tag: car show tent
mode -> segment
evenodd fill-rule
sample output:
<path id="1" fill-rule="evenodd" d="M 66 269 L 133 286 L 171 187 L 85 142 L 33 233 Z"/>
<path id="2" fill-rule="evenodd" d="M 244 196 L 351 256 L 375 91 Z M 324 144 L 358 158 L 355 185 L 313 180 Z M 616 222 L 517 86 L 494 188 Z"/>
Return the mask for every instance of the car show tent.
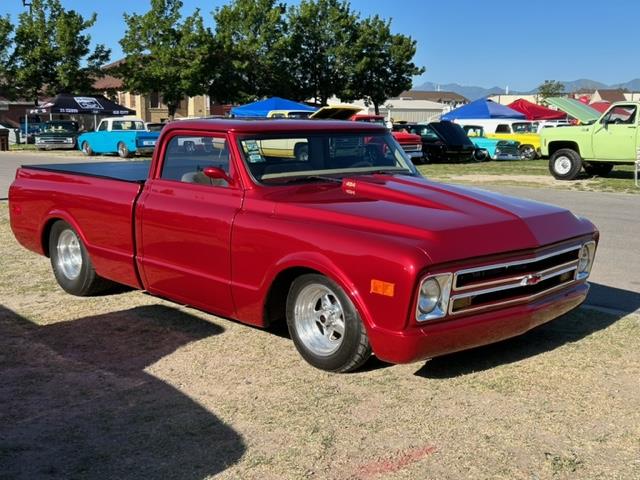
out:
<path id="1" fill-rule="evenodd" d="M 29 113 L 46 114 L 66 114 L 89 115 L 106 115 L 110 116 L 129 115 L 135 115 L 136 112 L 114 102 L 101 95 L 81 96 L 63 93 L 57 95 L 51 100 L 37 107 L 31 109 Z"/>
<path id="2" fill-rule="evenodd" d="M 486 98 L 482 98 L 453 110 L 441 116 L 442 120 L 452 121 L 456 119 L 483 119 L 500 118 L 525 119 L 525 115 L 517 111 Z"/>
<path id="3" fill-rule="evenodd" d="M 547 108 L 543 106 L 530 102 L 524 99 L 518 99 L 508 105 L 508 107 L 517 111 L 525 115 L 528 120 L 556 120 L 565 119 L 567 115 L 564 112 Z"/>
<path id="4" fill-rule="evenodd" d="M 312 112 L 318 109 L 307 105 L 278 97 L 272 97 L 267 99 L 232 108 L 230 113 L 234 117 L 266 117 L 270 111 L 277 110 L 286 110 L 307 111 Z"/>

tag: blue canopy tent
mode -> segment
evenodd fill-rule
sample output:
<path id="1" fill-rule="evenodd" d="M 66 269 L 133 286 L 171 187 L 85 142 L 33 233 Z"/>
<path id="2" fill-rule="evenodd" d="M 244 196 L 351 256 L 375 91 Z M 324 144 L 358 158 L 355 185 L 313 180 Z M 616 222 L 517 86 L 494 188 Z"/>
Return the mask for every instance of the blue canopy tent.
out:
<path id="1" fill-rule="evenodd" d="M 482 98 L 453 110 L 441 116 L 442 120 L 452 121 L 456 119 L 480 119 L 501 118 L 526 119 L 525 115 L 515 110 L 485 98 Z"/>
<path id="2" fill-rule="evenodd" d="M 235 117 L 266 117 L 268 113 L 273 110 L 297 110 L 313 112 L 316 108 L 300 103 L 278 97 L 272 97 L 267 99 L 236 107 L 231 108 L 231 115 Z"/>

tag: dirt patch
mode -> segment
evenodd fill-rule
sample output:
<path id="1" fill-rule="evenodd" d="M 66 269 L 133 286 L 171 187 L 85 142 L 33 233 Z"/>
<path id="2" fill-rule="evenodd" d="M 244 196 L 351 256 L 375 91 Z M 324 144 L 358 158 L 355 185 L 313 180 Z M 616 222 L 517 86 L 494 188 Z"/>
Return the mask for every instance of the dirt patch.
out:
<path id="1" fill-rule="evenodd" d="M 262 331 L 132 291 L 88 299 L 68 296 L 55 285 L 47 259 L 25 251 L 14 241 L 8 225 L 6 202 L 0 202 L 0 463 L 0 478 L 29 478 L 332 479 L 577 479 L 640 479 L 640 317 L 618 317 L 583 308 L 514 340 L 417 364 L 390 366 L 374 359 L 361 371 L 343 376 L 317 371 L 303 362 L 284 333 Z"/>

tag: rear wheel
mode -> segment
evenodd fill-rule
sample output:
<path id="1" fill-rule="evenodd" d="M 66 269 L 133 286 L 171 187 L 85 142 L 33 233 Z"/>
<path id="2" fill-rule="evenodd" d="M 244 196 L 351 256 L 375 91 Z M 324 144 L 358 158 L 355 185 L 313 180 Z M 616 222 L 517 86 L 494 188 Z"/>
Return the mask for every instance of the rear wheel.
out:
<path id="1" fill-rule="evenodd" d="M 477 161 L 484 161 L 489 160 L 489 155 L 487 150 L 485 149 L 479 149 L 481 148 L 474 150 L 474 159 Z"/>
<path id="2" fill-rule="evenodd" d="M 91 147 L 87 141 L 84 141 L 82 144 L 82 151 L 84 155 L 88 156 L 92 156 L 94 152 L 93 151 Z"/>
<path id="3" fill-rule="evenodd" d="M 118 155 L 122 158 L 127 158 L 131 155 L 130 154 L 128 147 L 126 146 L 124 142 L 119 142 L 117 148 Z"/>
<path id="4" fill-rule="evenodd" d="M 79 296 L 90 296 L 105 290 L 113 284 L 97 275 L 94 269 L 90 258 L 82 241 L 74 229 L 64 221 L 58 221 L 52 226 L 49 237 L 49 250 L 51 263 L 54 275 L 59 285 L 68 293 Z"/>
<path id="5" fill-rule="evenodd" d="M 584 164 L 584 169 L 587 174 L 594 176 L 606 177 L 613 169 L 613 165 L 604 163 L 597 163 L 595 164 Z"/>
<path id="6" fill-rule="evenodd" d="M 551 174 L 558 180 L 572 180 L 576 178 L 582 167 L 582 160 L 579 154 L 573 150 L 569 149 L 560 149 L 552 154 L 549 161 L 549 169 Z"/>
<path id="7" fill-rule="evenodd" d="M 291 337 L 298 351 L 307 362 L 319 369 L 336 372 L 349 372 L 361 366 L 372 354 L 365 328 L 355 307 L 339 285 L 326 277 L 318 274 L 307 274 L 299 277 L 292 283 L 287 300 L 287 323 Z"/>

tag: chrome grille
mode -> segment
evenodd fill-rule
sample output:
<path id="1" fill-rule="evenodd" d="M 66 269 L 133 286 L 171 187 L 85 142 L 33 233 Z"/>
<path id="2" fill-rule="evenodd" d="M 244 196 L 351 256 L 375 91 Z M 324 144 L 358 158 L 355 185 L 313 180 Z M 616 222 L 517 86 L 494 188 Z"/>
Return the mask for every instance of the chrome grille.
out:
<path id="1" fill-rule="evenodd" d="M 564 287 L 576 280 L 579 256 L 581 245 L 577 245 L 546 253 L 528 259 L 519 260 L 461 270 L 455 273 L 449 305 L 449 314 L 465 313 L 513 303 L 530 301 L 538 297 Z"/>
<path id="2" fill-rule="evenodd" d="M 406 152 L 417 152 L 422 151 L 422 144 L 404 144 L 402 145 L 401 145 L 403 150 Z"/>

